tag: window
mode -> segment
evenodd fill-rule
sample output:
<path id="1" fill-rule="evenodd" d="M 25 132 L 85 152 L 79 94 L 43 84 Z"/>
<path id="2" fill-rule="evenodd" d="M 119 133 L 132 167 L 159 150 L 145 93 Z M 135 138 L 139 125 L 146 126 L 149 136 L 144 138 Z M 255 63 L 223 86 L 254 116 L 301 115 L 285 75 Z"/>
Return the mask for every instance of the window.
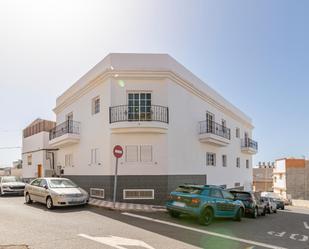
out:
<path id="1" fill-rule="evenodd" d="M 279 175 L 280 180 L 282 180 L 282 174 Z"/>
<path id="2" fill-rule="evenodd" d="M 123 199 L 126 200 L 143 199 L 154 199 L 154 190 L 152 189 L 124 189 L 123 192 Z"/>
<path id="3" fill-rule="evenodd" d="M 71 154 L 66 154 L 65 157 L 65 167 L 73 167 L 73 155 Z"/>
<path id="4" fill-rule="evenodd" d="M 236 138 L 239 138 L 240 136 L 240 129 L 238 128 L 236 128 Z"/>
<path id="5" fill-rule="evenodd" d="M 229 192 L 225 190 L 222 190 L 222 194 L 224 199 L 232 199 L 233 201 L 234 197 L 230 192 Z"/>
<path id="6" fill-rule="evenodd" d="M 222 198 L 222 195 L 220 190 L 218 189 L 211 189 L 210 196 L 216 198 Z"/>
<path id="7" fill-rule="evenodd" d="M 240 158 L 238 156 L 236 159 L 236 167 L 240 168 Z"/>
<path id="8" fill-rule="evenodd" d="M 141 145 L 140 148 L 140 161 L 143 162 L 152 162 L 152 146 L 150 145 Z"/>
<path id="9" fill-rule="evenodd" d="M 35 186 L 39 186 L 41 181 L 41 179 L 37 179 L 33 181 L 30 183 L 30 185 Z"/>
<path id="10" fill-rule="evenodd" d="M 226 128 L 226 120 L 222 119 L 222 123 L 221 121 L 222 124 L 222 127 Z"/>
<path id="11" fill-rule="evenodd" d="M 206 164 L 208 166 L 215 166 L 216 164 L 216 154 L 214 153 L 207 153 L 206 156 L 206 161 L 207 159 Z"/>
<path id="12" fill-rule="evenodd" d="M 42 179 L 39 185 L 39 187 L 49 186 L 47 184 L 47 181 L 44 179 Z"/>
<path id="13" fill-rule="evenodd" d="M 240 183 L 238 182 L 237 181 L 234 185 L 234 187 L 240 187 Z"/>
<path id="14" fill-rule="evenodd" d="M 209 196 L 209 191 L 210 193 L 209 189 L 206 189 L 202 191 L 201 195 L 208 196 Z"/>
<path id="15" fill-rule="evenodd" d="M 125 158 L 126 162 L 137 162 L 138 160 L 138 146 L 136 145 L 127 145 L 126 148 L 126 154 Z"/>
<path id="16" fill-rule="evenodd" d="M 274 181 L 276 184 L 277 181 L 277 177 L 274 177 Z"/>
<path id="17" fill-rule="evenodd" d="M 214 114 L 213 114 L 209 112 L 207 112 L 206 115 L 207 131 L 207 133 L 214 133 L 215 127 L 215 118 Z"/>
<path id="18" fill-rule="evenodd" d="M 130 121 L 151 120 L 151 93 L 128 93 L 128 120 Z"/>
<path id="19" fill-rule="evenodd" d="M 100 163 L 100 156 L 99 149 L 97 148 L 93 149 L 91 149 L 91 164 L 96 164 Z"/>
<path id="20" fill-rule="evenodd" d="M 222 166 L 225 167 L 227 166 L 227 156 L 226 155 L 222 155 Z"/>
<path id="21" fill-rule="evenodd" d="M 93 115 L 99 113 L 100 111 L 100 97 L 94 97 L 96 98 L 92 99 L 92 113 Z"/>
<path id="22" fill-rule="evenodd" d="M 27 158 L 27 163 L 30 167 L 32 164 L 32 155 L 28 155 Z"/>
<path id="23" fill-rule="evenodd" d="M 247 158 L 246 163 L 246 167 L 248 170 L 250 166 L 250 162 Z"/>
<path id="24" fill-rule="evenodd" d="M 66 120 L 69 121 L 73 121 L 73 112 L 70 113 L 66 115 Z"/>

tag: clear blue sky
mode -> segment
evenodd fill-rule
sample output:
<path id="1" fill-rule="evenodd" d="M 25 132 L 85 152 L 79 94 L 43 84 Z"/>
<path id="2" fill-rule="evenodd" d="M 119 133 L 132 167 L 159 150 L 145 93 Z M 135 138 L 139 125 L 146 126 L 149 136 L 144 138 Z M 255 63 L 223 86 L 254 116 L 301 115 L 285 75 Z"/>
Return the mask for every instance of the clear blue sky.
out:
<path id="1" fill-rule="evenodd" d="M 260 149 L 254 161 L 270 161 L 284 156 L 309 157 L 309 97 L 309 49 L 309 1 L 244 0 L 182 1 L 157 0 L 125 1 L 65 1 L 29 1 L 1 0 L 0 8 L 0 147 L 21 146 L 21 130 L 33 120 L 38 117 L 49 119 L 55 118 L 52 112 L 56 97 L 71 85 L 107 54 L 111 52 L 137 52 L 168 53 L 197 75 L 252 118 L 255 126 L 254 137 L 259 143 Z M 20 149 L 2 150 L 0 152 L 0 165 L 7 165 L 20 157 Z"/>

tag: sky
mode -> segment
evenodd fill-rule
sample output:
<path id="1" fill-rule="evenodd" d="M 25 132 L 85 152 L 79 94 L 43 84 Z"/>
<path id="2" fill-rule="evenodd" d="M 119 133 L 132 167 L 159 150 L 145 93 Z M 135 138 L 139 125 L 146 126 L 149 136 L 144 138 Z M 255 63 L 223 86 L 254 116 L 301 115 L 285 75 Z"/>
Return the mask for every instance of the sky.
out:
<path id="1" fill-rule="evenodd" d="M 39 0 L 0 0 L 0 165 L 7 166 L 13 161 L 21 158 L 21 149 L 7 147 L 20 147 L 22 143 L 21 131 L 36 118 L 55 119 L 53 111 L 57 97 L 110 52 L 145 53 L 168 53 L 253 119 L 254 127 L 253 138 L 259 142 L 259 152 L 254 158 L 254 163 L 261 161 L 269 161 L 288 156 L 309 158 L 309 81 L 309 17 L 308 13 L 309 1 L 303 0 L 294 1 L 274 0 L 215 0 L 211 1 L 186 0 L 121 0 L 86 0 L 63 0 L 59 1 Z"/>

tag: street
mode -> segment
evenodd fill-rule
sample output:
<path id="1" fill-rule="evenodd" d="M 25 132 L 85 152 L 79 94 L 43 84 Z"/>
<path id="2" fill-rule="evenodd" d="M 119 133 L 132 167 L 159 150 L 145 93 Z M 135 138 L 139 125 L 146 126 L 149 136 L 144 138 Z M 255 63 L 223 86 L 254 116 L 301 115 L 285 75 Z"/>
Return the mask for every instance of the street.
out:
<path id="1" fill-rule="evenodd" d="M 166 212 L 144 213 L 131 213 L 111 211 L 89 206 L 85 207 L 59 208 L 49 212 L 42 204 L 24 205 L 24 197 L 1 197 L 0 202 L 0 247 L 6 245 L 25 245 L 19 248 L 42 249 L 96 249 L 100 248 L 113 249 L 165 249 L 226 248 L 230 249 L 237 248 L 279 248 L 304 249 L 309 248 L 308 238 L 309 234 L 309 210 L 291 207 L 284 211 L 255 219 L 245 218 L 240 222 L 223 219 L 217 220 L 208 227 L 200 226 L 194 219 L 187 217 L 176 219 L 170 218 Z"/>

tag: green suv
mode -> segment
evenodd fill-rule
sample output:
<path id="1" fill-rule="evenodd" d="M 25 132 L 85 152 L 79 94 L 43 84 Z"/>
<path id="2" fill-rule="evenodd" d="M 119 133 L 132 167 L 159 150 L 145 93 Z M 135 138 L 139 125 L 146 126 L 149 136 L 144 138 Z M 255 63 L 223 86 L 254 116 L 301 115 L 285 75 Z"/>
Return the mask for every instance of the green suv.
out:
<path id="1" fill-rule="evenodd" d="M 178 187 L 175 191 L 171 192 L 169 199 L 166 204 L 166 207 L 169 213 L 173 217 L 178 217 L 182 214 L 187 214 L 198 218 L 200 224 L 207 225 L 211 224 L 214 218 L 222 217 L 227 218 L 232 218 L 240 222 L 245 210 L 243 203 L 239 200 L 235 200 L 233 195 L 229 191 L 225 190 L 218 186 L 210 185 L 183 185 Z"/>

